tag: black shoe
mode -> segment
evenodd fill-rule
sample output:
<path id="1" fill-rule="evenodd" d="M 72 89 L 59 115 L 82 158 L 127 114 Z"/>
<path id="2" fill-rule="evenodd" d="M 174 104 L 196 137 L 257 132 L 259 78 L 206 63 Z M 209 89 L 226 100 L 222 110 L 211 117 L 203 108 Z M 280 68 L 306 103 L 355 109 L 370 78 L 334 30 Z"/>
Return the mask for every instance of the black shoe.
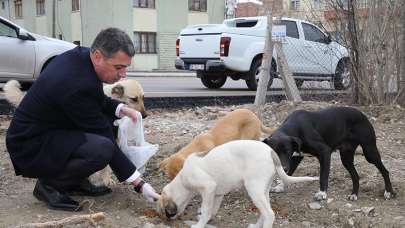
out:
<path id="1" fill-rule="evenodd" d="M 60 192 L 51 186 L 43 184 L 39 179 L 36 183 L 33 193 L 33 194 L 38 200 L 43 201 L 47 204 L 49 208 L 57 210 L 74 211 L 79 211 L 82 209 L 78 202 L 69 197 L 68 195 L 61 192 Z"/>
<path id="2" fill-rule="evenodd" d="M 91 183 L 88 179 L 85 179 L 81 181 L 79 185 L 71 190 L 69 192 L 75 195 L 90 196 L 99 196 L 108 194 L 112 192 L 113 191 L 109 188 L 103 185 L 101 186 L 97 186 Z"/>

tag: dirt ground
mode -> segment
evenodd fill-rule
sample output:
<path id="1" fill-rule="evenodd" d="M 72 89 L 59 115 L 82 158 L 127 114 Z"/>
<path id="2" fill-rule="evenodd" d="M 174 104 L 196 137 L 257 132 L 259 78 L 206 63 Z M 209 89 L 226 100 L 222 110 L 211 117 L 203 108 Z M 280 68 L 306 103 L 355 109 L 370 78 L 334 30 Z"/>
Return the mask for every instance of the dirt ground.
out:
<path id="1" fill-rule="evenodd" d="M 383 200 L 384 185 L 382 177 L 376 168 L 367 162 L 359 149 L 355 157 L 355 165 L 360 176 L 360 185 L 359 200 L 348 202 L 347 197 L 351 192 L 352 186 L 350 176 L 341 164 L 338 153 L 333 153 L 328 192 L 329 201 L 319 203 L 320 209 L 309 209 L 309 204 L 313 202 L 313 196 L 319 188 L 319 182 L 310 182 L 293 185 L 284 193 L 271 193 L 271 204 L 276 214 L 275 227 L 405 227 L 405 110 L 399 107 L 357 107 L 367 115 L 375 128 L 377 136 L 377 142 L 384 164 L 389 171 L 393 186 L 397 194 L 397 198 L 390 200 Z M 118 184 L 113 187 L 113 193 L 102 197 L 73 197 L 85 204 L 83 212 L 66 212 L 50 210 L 43 203 L 36 200 L 32 195 L 35 180 L 15 176 L 4 142 L 5 135 L 11 116 L 0 116 L 1 147 L 0 160 L 0 227 L 13 227 L 25 224 L 59 220 L 71 216 L 99 212 L 106 213 L 106 219 L 96 223 L 88 222 L 64 226 L 64 227 L 186 227 L 184 220 L 196 220 L 197 210 L 201 202 L 199 197 L 195 198 L 180 218 L 173 221 L 164 221 L 154 213 L 155 204 L 146 202 L 141 196 L 133 192 L 128 185 Z M 148 162 L 145 177 L 159 192 L 169 180 L 157 169 L 159 162 L 169 155 L 177 151 L 178 147 L 185 144 L 198 134 L 210 128 L 218 117 L 222 116 L 225 112 L 241 107 L 252 108 L 246 105 L 245 106 L 209 107 L 189 108 L 169 111 L 157 109 L 149 110 L 150 115 L 145 121 L 146 141 L 160 145 L 158 153 Z M 255 223 L 259 215 L 244 189 L 226 195 L 218 214 L 209 224 L 218 227 L 246 227 L 250 223 Z M 296 104 L 283 102 L 267 104 L 263 109 L 263 122 L 268 126 L 279 126 L 288 114 L 297 109 L 315 110 L 332 105 L 344 105 L 336 103 L 305 102 Z M 319 175 L 319 164 L 314 158 L 306 157 L 298 168 L 295 175 Z"/>

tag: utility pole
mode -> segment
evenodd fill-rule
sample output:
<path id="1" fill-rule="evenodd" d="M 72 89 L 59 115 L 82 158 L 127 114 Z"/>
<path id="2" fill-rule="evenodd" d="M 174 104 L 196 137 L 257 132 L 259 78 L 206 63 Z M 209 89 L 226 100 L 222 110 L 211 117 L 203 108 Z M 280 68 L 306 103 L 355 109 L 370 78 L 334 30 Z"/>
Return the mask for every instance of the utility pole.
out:
<path id="1" fill-rule="evenodd" d="M 56 0 L 53 0 L 52 11 L 52 37 L 55 38 L 56 38 L 56 30 L 55 32 L 56 28 Z"/>

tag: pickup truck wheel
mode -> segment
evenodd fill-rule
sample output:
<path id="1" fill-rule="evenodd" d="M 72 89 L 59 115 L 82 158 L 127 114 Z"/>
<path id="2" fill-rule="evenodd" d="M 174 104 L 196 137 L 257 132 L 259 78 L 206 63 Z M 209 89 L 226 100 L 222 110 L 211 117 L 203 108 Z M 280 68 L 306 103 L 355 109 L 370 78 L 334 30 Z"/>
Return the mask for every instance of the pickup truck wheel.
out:
<path id="1" fill-rule="evenodd" d="M 349 88 L 351 84 L 351 80 L 350 73 L 349 64 L 350 64 L 347 59 L 339 61 L 338 66 L 337 66 L 334 78 L 334 86 L 336 90 L 345 90 Z"/>
<path id="2" fill-rule="evenodd" d="M 260 72 L 260 68 L 262 60 L 260 59 L 256 59 L 251 66 L 251 68 L 249 72 L 248 73 L 248 79 L 246 80 L 246 84 L 250 90 L 256 91 L 258 86 L 259 76 Z M 270 71 L 270 76 L 267 89 L 269 90 L 271 86 L 273 81 L 273 77 Z M 272 64 L 271 71 L 274 72 L 276 71 L 276 67 L 275 62 L 274 64 L 272 60 Z"/>
<path id="3" fill-rule="evenodd" d="M 222 87 L 225 83 L 227 78 L 225 77 L 209 77 L 205 75 L 201 75 L 201 80 L 204 86 L 211 89 L 218 89 Z"/>

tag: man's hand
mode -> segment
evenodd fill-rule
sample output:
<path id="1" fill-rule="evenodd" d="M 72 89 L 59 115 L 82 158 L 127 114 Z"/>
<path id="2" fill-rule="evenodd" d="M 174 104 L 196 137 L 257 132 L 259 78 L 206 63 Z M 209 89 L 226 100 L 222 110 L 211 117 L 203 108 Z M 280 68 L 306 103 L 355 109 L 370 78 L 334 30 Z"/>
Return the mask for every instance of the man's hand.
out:
<path id="1" fill-rule="evenodd" d="M 157 201 L 160 197 L 160 195 L 156 193 L 156 192 L 153 188 L 149 183 L 145 183 L 142 188 L 142 194 L 146 200 L 150 201 L 148 202 L 153 202 Z"/>
<path id="2" fill-rule="evenodd" d="M 135 124 L 137 120 L 137 111 L 133 109 L 128 107 L 129 106 L 123 106 L 120 111 L 120 117 L 126 116 L 130 118 Z"/>

